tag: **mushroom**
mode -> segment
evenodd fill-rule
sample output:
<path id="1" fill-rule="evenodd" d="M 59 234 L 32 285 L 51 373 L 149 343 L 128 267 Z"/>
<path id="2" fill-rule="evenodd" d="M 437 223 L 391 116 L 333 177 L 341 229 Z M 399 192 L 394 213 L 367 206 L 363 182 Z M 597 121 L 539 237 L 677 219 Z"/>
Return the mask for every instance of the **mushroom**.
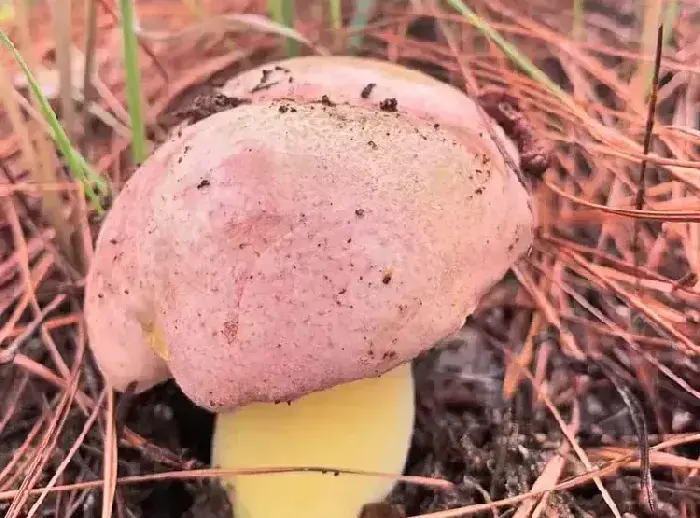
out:
<path id="1" fill-rule="evenodd" d="M 86 289 L 86 315 L 91 348 L 103 374 L 118 391 L 134 382 L 138 393 L 172 376 L 192 402 L 218 414 L 212 450 L 214 463 L 226 468 L 317 466 L 401 474 L 408 451 L 414 418 L 411 360 L 458 331 L 488 290 L 532 244 L 534 219 L 527 188 L 502 155 L 503 148 L 516 159 L 515 147 L 500 131 L 489 132 L 473 100 L 453 88 L 414 71 L 364 58 L 296 58 L 244 73 L 223 88 L 224 94 L 252 100 L 184 128 L 182 134 L 161 146 L 130 179 L 102 225 Z M 306 517 L 356 518 L 365 504 L 382 500 L 394 486 L 390 478 L 303 472 L 229 477 L 236 518 Z"/>

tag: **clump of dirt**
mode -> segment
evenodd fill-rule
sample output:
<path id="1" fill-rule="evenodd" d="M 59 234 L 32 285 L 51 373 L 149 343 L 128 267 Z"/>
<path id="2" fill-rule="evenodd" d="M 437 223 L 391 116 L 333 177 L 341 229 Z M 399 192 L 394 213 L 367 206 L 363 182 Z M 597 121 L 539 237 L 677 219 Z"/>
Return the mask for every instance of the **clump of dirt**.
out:
<path id="1" fill-rule="evenodd" d="M 330 107 L 334 107 L 336 104 L 332 101 L 331 100 L 328 95 L 323 95 L 321 99 L 321 103 L 325 106 Z"/>
<path id="2" fill-rule="evenodd" d="M 388 98 L 380 101 L 379 106 L 380 110 L 387 112 L 398 112 L 398 103 L 397 99 L 393 98 Z"/>
<path id="3" fill-rule="evenodd" d="M 241 105 L 251 103 L 248 99 L 229 97 L 219 92 L 203 94 L 198 95 L 193 101 L 191 107 L 177 111 L 176 115 L 192 124 L 200 121 L 216 113 L 235 108 Z"/>
<path id="4" fill-rule="evenodd" d="M 363 99 L 367 99 L 371 96 L 372 90 L 376 87 L 376 83 L 368 83 L 362 90 L 360 96 Z"/>
<path id="5" fill-rule="evenodd" d="M 552 149 L 534 137 L 534 132 L 531 124 L 520 110 L 519 101 L 516 97 L 507 93 L 504 89 L 491 87 L 483 89 L 478 99 L 481 106 L 503 129 L 507 136 L 517 144 L 523 171 L 539 179 L 551 165 L 553 158 Z"/>

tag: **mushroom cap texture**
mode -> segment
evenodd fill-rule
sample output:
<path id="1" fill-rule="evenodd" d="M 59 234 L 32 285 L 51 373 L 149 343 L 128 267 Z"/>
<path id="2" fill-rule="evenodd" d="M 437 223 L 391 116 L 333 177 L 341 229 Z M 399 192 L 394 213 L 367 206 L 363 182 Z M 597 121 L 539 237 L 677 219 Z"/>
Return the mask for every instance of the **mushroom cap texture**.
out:
<path id="1" fill-rule="evenodd" d="M 476 103 L 455 87 L 441 82 L 422 72 L 384 61 L 367 58 L 348 56 L 306 56 L 269 63 L 242 73 L 231 79 L 222 87 L 221 92 L 229 97 L 261 99 L 295 99 L 320 100 L 325 94 L 332 103 L 346 102 L 354 105 L 377 109 L 382 101 L 396 99 L 399 111 L 408 112 L 436 123 L 457 126 L 476 124 L 480 116 Z"/>
<path id="2" fill-rule="evenodd" d="M 414 78 L 397 88 L 398 113 L 378 110 L 375 103 L 359 103 L 357 90 L 326 88 L 334 106 L 307 95 L 271 95 L 211 116 L 185 129 L 181 136 L 162 145 L 127 183 L 102 226 L 86 290 L 86 314 L 92 350 L 103 373 L 118 391 L 135 381 L 140 392 L 173 375 L 185 394 L 200 406 L 219 412 L 253 402 L 289 400 L 351 380 L 380 375 L 412 358 L 459 330 L 482 296 L 532 244 L 533 217 L 527 192 L 481 124 L 462 115 L 473 100 L 421 74 L 434 91 L 452 91 L 452 111 L 445 107 L 414 110 L 431 90 L 412 99 Z"/>

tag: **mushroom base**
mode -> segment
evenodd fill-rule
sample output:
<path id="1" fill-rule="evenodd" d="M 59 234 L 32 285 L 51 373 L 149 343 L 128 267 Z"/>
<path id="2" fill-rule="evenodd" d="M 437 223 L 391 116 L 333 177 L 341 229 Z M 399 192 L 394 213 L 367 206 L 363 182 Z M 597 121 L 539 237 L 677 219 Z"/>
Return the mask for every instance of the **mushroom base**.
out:
<path id="1" fill-rule="evenodd" d="M 287 404 L 254 404 L 235 411 L 218 415 L 213 438 L 212 464 L 227 469 L 287 467 L 324 467 L 396 474 L 402 474 L 410 444 L 414 421 L 414 389 L 410 363 L 406 363 L 378 378 L 359 380 L 306 396 Z M 231 476 L 224 480 L 232 500 L 235 518 L 358 518 L 365 504 L 379 502 L 389 494 L 395 483 L 392 479 L 372 476 L 313 472 Z"/>

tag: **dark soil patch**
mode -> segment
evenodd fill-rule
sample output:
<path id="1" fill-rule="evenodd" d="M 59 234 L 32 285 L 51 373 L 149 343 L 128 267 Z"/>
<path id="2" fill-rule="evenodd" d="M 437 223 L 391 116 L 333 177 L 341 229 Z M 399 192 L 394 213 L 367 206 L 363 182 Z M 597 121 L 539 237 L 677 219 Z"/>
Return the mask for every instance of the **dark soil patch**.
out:
<path id="1" fill-rule="evenodd" d="M 328 95 L 323 95 L 321 99 L 321 102 L 324 106 L 331 107 L 335 106 L 335 103 L 332 101 L 331 100 Z"/>
<path id="2" fill-rule="evenodd" d="M 388 98 L 380 101 L 379 106 L 380 110 L 387 112 L 398 112 L 398 103 L 397 99 L 393 98 Z"/>
<path id="3" fill-rule="evenodd" d="M 552 452 L 542 445 L 548 441 L 555 443 L 561 438 L 556 423 L 545 421 L 541 427 L 545 432 L 533 429 L 529 411 L 514 415 L 514 408 L 504 405 L 500 397 L 502 372 L 502 364 L 485 342 L 460 339 L 415 361 L 415 376 L 417 392 L 417 417 L 413 441 L 406 470 L 407 474 L 444 478 L 456 483 L 457 491 L 445 492 L 399 484 L 385 505 L 370 506 L 364 516 L 381 517 L 408 516 L 483 502 L 488 494 L 493 499 L 517 495 L 529 489 Z M 213 419 L 211 414 L 193 406 L 172 381 L 131 401 L 125 424 L 162 447 L 204 465 L 208 465 Z M 137 516 L 197 516 L 230 517 L 228 504 L 216 482 L 189 483 L 171 482 L 124 489 L 125 502 Z M 128 473 L 146 471 L 139 455 L 129 462 L 129 452 L 122 452 L 122 462 L 134 463 Z M 159 471 L 164 466 L 152 465 L 153 470 Z M 475 352 L 483 359 L 474 362 Z M 480 353 L 475 348 L 486 349 Z"/>
<path id="4" fill-rule="evenodd" d="M 405 473 L 451 480 L 457 488 L 453 491 L 439 491 L 411 485 L 398 484 L 386 503 L 369 506 L 363 518 L 393 518 L 416 515 L 516 496 L 530 490 L 550 458 L 555 455 L 565 439 L 557 423 L 541 404 L 533 405 L 534 398 L 525 381 L 511 403 L 502 398 L 504 365 L 502 354 L 485 328 L 467 327 L 459 337 L 414 361 L 417 414 L 413 440 Z M 157 445 L 177 454 L 186 468 L 208 466 L 213 417 L 210 413 L 194 406 L 179 390 L 172 381 L 130 401 L 125 424 Z M 119 495 L 134 517 L 185 517 L 230 518 L 230 508 L 224 492 L 214 480 L 164 482 L 120 488 Z M 607 442 L 618 444 L 624 436 L 634 444 L 634 430 L 622 404 L 608 382 L 594 377 L 588 380 L 595 386 L 581 396 L 582 428 L 578 436 L 584 446 L 598 446 Z M 550 497 L 548 508 L 563 517 L 612 516 L 592 483 L 569 492 L 558 492 Z M 634 472 L 607 485 L 617 504 L 630 517 L 651 517 L 639 496 L 639 479 Z M 136 474 L 173 469 L 132 450 L 120 450 L 120 474 Z M 581 369 L 552 351 L 552 383 L 576 379 Z M 673 493 L 660 491 L 659 497 L 663 505 L 673 500 Z M 567 405 L 559 405 L 565 421 L 571 419 Z M 665 477 L 663 473 L 655 473 L 662 484 Z M 513 512 L 503 508 L 501 517 Z M 562 479 L 574 474 L 565 473 Z"/>

